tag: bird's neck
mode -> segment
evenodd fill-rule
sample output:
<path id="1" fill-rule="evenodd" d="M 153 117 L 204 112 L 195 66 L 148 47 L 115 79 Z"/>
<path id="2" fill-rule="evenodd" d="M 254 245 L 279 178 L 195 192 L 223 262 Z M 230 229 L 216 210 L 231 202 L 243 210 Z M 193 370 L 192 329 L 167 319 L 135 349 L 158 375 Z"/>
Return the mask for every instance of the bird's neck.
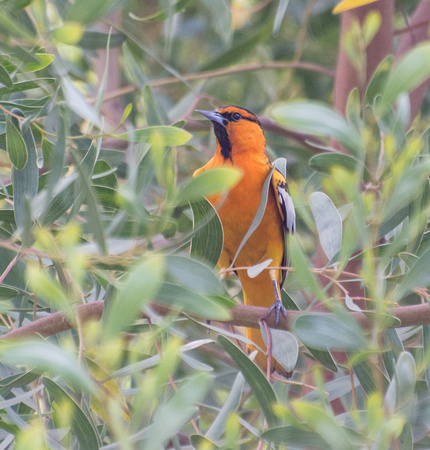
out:
<path id="1" fill-rule="evenodd" d="M 251 162 L 256 163 L 266 164 L 269 162 L 267 157 L 264 136 L 262 137 L 258 135 L 249 135 L 245 136 L 230 136 L 227 145 L 217 140 L 216 158 L 222 160 L 226 163 L 230 162 L 233 165 L 242 167 Z"/>

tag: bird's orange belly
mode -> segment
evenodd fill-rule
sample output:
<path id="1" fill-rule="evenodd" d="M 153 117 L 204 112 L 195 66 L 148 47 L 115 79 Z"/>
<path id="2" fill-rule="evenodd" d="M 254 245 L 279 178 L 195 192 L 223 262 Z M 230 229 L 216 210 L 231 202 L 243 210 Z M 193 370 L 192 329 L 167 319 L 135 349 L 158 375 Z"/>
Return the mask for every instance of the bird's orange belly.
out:
<path id="1" fill-rule="evenodd" d="M 246 178 L 230 191 L 227 197 L 224 201 L 218 198 L 210 198 L 211 203 L 217 208 L 224 229 L 224 245 L 222 259 L 224 263 L 230 265 L 245 235 L 249 229 L 255 217 L 260 201 L 262 188 L 265 176 L 258 182 L 254 179 L 252 183 L 246 183 Z M 235 267 L 252 266 L 270 258 L 273 266 L 281 264 L 283 253 L 283 240 L 282 221 L 278 209 L 274 192 L 270 189 L 264 216 L 259 226 L 254 232 L 245 245 L 238 256 L 235 263 Z M 218 205 L 221 200 L 222 204 Z"/>

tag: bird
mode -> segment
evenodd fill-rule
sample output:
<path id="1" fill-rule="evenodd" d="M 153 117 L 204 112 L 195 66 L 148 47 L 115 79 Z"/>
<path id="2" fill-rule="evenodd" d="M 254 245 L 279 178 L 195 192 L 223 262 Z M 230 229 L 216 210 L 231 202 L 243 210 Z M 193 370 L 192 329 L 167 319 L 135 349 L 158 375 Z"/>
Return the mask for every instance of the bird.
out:
<path id="1" fill-rule="evenodd" d="M 280 291 L 285 281 L 287 271 L 279 268 L 287 266 L 287 258 L 285 242 L 287 233 L 295 233 L 296 219 L 293 201 L 289 193 L 286 179 L 271 163 L 266 152 L 266 142 L 262 126 L 256 115 L 243 107 L 235 106 L 227 106 L 212 110 L 195 110 L 212 122 L 216 143 L 216 150 L 214 155 L 205 165 L 194 172 L 193 177 L 216 167 L 235 167 L 242 171 L 242 179 L 225 195 L 208 196 L 208 201 L 216 208 L 222 224 L 224 235 L 223 247 L 218 263 L 221 274 L 224 269 L 250 267 L 271 259 L 269 266 L 252 279 L 245 270 L 236 270 L 243 290 L 244 304 L 269 308 L 267 317 L 275 313 L 277 326 L 281 314 L 286 317 L 286 309 L 282 304 Z M 255 217 L 259 206 L 264 183 L 272 169 L 273 172 L 264 213 L 260 223 L 236 256 L 243 239 Z M 266 348 L 260 329 L 245 328 L 245 336 L 262 349 Z M 259 350 L 254 360 L 263 371 L 267 370 L 268 357 Z M 289 375 L 273 357 L 270 368 L 285 376 Z M 247 344 L 248 353 L 257 350 L 255 346 Z"/>

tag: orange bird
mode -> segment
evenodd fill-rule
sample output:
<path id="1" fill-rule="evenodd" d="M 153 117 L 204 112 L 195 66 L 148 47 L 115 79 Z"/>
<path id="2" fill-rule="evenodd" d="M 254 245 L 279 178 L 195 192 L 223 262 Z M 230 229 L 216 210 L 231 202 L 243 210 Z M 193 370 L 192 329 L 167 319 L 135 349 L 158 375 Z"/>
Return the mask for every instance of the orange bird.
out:
<path id="1" fill-rule="evenodd" d="M 207 198 L 217 210 L 224 230 L 224 242 L 219 264 L 220 269 L 225 269 L 230 267 L 236 255 L 237 251 L 255 216 L 260 203 L 263 185 L 272 167 L 267 155 L 265 137 L 259 121 L 255 115 L 246 109 L 235 106 L 226 106 L 213 111 L 196 110 L 212 122 L 216 139 L 216 153 L 206 165 L 195 172 L 194 176 L 213 168 L 221 166 L 231 166 L 241 169 L 243 176 L 237 185 L 231 189 L 226 197 L 218 195 Z M 234 260 L 235 267 L 250 267 L 270 259 L 269 267 L 254 278 L 250 278 L 245 270 L 238 270 L 237 273 L 243 289 L 244 304 L 270 308 L 268 316 L 275 311 L 277 324 L 281 313 L 286 317 L 286 311 L 281 302 L 280 290 L 285 280 L 286 271 L 274 268 L 286 265 L 285 232 L 295 232 L 295 214 L 293 202 L 287 190 L 287 183 L 283 175 L 276 168 L 273 173 L 265 210 L 262 220 Z M 266 349 L 260 330 L 247 328 L 246 336 L 260 348 Z M 265 371 L 268 358 L 259 351 L 254 361 Z M 272 368 L 285 376 L 285 370 L 273 359 Z M 249 351 L 254 350 L 254 346 L 248 346 Z"/>

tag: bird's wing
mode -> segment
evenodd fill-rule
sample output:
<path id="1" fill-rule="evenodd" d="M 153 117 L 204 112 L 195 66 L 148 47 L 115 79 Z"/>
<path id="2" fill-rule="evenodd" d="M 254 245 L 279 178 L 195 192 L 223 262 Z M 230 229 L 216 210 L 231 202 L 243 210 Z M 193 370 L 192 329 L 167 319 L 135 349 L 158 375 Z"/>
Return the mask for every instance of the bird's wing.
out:
<path id="1" fill-rule="evenodd" d="M 275 169 L 272 176 L 272 184 L 274 191 L 277 196 L 277 203 L 283 224 L 284 233 L 295 233 L 296 225 L 296 216 L 293 202 L 288 190 L 287 182 L 281 172 Z M 284 253 L 282 262 L 282 266 L 287 266 L 287 253 L 284 248 Z M 282 271 L 282 279 L 280 284 L 282 288 L 288 271 Z"/>

